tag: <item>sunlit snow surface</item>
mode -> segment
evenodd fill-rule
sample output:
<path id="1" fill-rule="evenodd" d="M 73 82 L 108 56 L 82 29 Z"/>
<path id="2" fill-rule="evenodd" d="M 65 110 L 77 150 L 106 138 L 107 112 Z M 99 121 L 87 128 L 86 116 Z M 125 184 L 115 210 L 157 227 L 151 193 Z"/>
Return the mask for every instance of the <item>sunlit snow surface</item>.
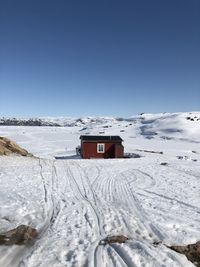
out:
<path id="1" fill-rule="evenodd" d="M 160 241 L 164 244 L 186 244 L 195 242 L 200 239 L 200 119 L 200 113 L 182 113 L 178 114 L 169 114 L 143 115 L 127 120 L 108 118 L 95 121 L 85 120 L 85 126 L 81 125 L 69 127 L 44 127 L 0 126 L 0 136 L 7 136 L 39 157 L 35 159 L 19 157 L 0 157 L 0 231 L 8 230 L 22 224 L 27 224 L 38 229 L 41 234 L 35 243 L 27 247 L 22 246 L 0 247 L 0 267 L 22 267 L 101 266 L 126 266 L 157 267 L 164 266 L 169 267 L 194 266 L 184 256 L 170 250 L 165 245 L 153 246 L 154 241 Z M 124 159 L 90 160 L 73 159 L 55 160 L 54 156 L 62 158 L 73 156 L 81 134 L 100 134 L 119 135 L 124 139 L 125 152 L 141 154 L 141 158 Z M 126 244 L 99 245 L 99 241 L 109 235 L 119 235 L 126 235 L 130 239 Z M 155 154 L 139 150 L 163 151 L 163 154 Z M 169 164 L 165 166 L 159 164 L 163 161 Z M 195 120 L 187 120 L 188 116 Z"/>

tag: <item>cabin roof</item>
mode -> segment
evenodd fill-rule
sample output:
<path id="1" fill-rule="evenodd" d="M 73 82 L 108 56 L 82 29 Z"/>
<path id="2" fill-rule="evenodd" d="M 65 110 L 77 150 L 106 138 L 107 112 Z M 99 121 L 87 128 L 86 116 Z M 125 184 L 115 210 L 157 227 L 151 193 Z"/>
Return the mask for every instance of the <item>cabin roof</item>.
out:
<path id="1" fill-rule="evenodd" d="M 91 135 L 81 135 L 80 138 L 83 141 L 123 141 L 121 137 L 119 136 L 107 136 Z"/>

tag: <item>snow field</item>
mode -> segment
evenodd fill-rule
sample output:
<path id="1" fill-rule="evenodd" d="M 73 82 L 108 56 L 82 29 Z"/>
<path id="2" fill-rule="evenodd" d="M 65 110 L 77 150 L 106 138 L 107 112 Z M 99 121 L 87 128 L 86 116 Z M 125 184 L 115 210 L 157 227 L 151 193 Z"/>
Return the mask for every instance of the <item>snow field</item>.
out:
<path id="1" fill-rule="evenodd" d="M 71 123 L 70 127 L 48 127 L 0 126 L 0 136 L 4 136 L 14 140 L 38 158 L 10 157 L 0 157 L 0 227 L 2 232 L 13 228 L 21 224 L 27 224 L 39 230 L 39 238 L 29 246 L 0 247 L 0 267 L 84 267 L 88 266 L 107 267 L 117 266 L 150 267 L 186 267 L 195 266 L 183 256 L 167 248 L 164 244 L 169 245 L 194 243 L 200 239 L 200 192 L 199 188 L 200 178 L 200 112 L 193 113 L 155 114 L 145 114 L 128 119 L 102 118 L 87 118 L 74 122 L 72 118 L 63 119 L 46 118 L 46 121 L 55 122 L 62 125 Z M 131 159 L 81 160 L 55 160 L 55 156 L 62 158 L 73 156 L 81 134 L 95 134 L 120 135 L 124 141 L 125 152 L 140 154 L 141 158 Z M 130 240 L 123 244 L 99 245 L 99 241 L 108 236 L 120 234 L 127 236 Z M 162 151 L 164 154 L 153 154 L 142 150 Z M 152 243 L 162 241 L 161 245 L 156 246 Z M 159 163 L 168 163 L 165 166 Z"/>
<path id="2" fill-rule="evenodd" d="M 3 229 L 11 228 L 23 223 L 39 229 L 40 237 L 30 248 L 18 247 L 7 247 L 0 250 L 0 266 L 26 266 L 30 267 L 41 266 L 128 266 L 192 266 L 185 257 L 174 252 L 162 245 L 158 247 L 154 246 L 152 242 L 161 241 L 166 244 L 189 243 L 194 242 L 200 239 L 200 231 L 199 220 L 200 216 L 199 193 L 199 168 L 191 166 L 187 161 L 183 163 L 177 160 L 176 164 L 170 163 L 168 167 L 159 165 L 161 155 L 154 155 L 148 158 L 112 160 L 65 160 L 23 159 L 19 157 L 1 157 L 1 192 L 11 192 L 1 197 L 1 214 L 0 223 Z M 123 234 L 131 239 L 125 244 L 99 245 L 99 241 L 109 235 L 116 235 Z"/>

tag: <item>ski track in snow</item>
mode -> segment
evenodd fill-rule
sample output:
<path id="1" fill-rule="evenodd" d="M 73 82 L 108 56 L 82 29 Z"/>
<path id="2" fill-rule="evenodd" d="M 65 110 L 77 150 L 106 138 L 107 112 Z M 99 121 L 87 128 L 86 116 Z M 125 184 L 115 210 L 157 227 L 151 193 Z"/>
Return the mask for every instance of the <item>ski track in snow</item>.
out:
<path id="1" fill-rule="evenodd" d="M 37 191 L 41 199 L 40 220 L 35 222 L 35 228 L 39 222 L 39 237 L 34 243 L 27 247 L 22 246 L 2 247 L 0 251 L 0 267 L 10 267 L 87 266 L 178 266 L 193 266 L 183 257 L 162 246 L 158 248 L 152 245 L 154 241 L 168 242 L 170 238 L 168 231 L 164 231 L 165 224 L 161 219 L 157 221 L 153 217 L 165 216 L 170 222 L 175 215 L 173 210 L 169 214 L 157 204 L 164 202 L 168 208 L 171 204 L 176 203 L 182 211 L 197 214 L 192 223 L 197 225 L 200 211 L 200 207 L 196 206 L 161 193 L 160 180 L 154 176 L 153 167 L 143 171 L 139 165 L 137 169 L 133 160 L 109 160 L 105 161 L 99 160 L 65 160 L 61 161 L 38 159 L 32 160 L 25 160 L 25 168 L 32 168 L 32 173 L 40 186 Z M 131 239 L 125 244 L 99 245 L 99 241 L 109 235 L 124 234 Z M 23 176 L 19 170 L 22 165 L 19 158 L 9 163 L 13 173 L 18 176 L 17 181 L 17 188 L 24 183 L 27 176 Z M 20 203 L 26 206 L 26 187 L 22 186 L 23 190 L 19 191 Z M 183 181 L 193 174 L 187 171 L 182 176 Z M 159 207 L 155 210 L 151 209 L 151 205 L 154 201 Z M 6 167 L 0 173 L 1 180 L 6 174 Z M 173 172 L 179 175 L 181 170 L 173 168 Z M 186 223 L 191 220 L 185 217 L 181 220 Z M 192 179 L 199 179 L 195 175 Z M 150 205 L 148 210 L 145 205 Z M 153 216 L 148 213 L 154 212 Z M 146 203 L 141 202 L 145 199 Z"/>

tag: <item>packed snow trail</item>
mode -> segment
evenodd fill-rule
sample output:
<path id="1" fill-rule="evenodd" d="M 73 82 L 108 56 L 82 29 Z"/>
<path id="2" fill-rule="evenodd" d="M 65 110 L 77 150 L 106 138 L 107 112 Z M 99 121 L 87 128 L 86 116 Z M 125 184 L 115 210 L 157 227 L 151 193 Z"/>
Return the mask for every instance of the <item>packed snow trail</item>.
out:
<path id="1" fill-rule="evenodd" d="M 160 240 L 165 243 L 188 242 L 199 236 L 199 230 L 200 207 L 198 201 L 198 186 L 199 180 L 198 175 L 199 169 L 193 170 L 171 165 L 167 173 L 158 164 L 156 156 L 149 159 L 140 159 L 137 163 L 134 159 L 108 160 L 61 160 L 27 159 L 15 157 L 7 158 L 0 158 L 1 200 L 1 212 L 0 221 L 2 228 L 6 230 L 21 224 L 28 224 L 38 229 L 40 234 L 38 239 L 27 247 L 22 246 L 0 247 L 0 267 L 38 267 L 89 266 L 93 267 L 116 266 L 150 266 L 154 267 L 167 266 L 177 267 L 193 266 L 185 257 L 169 250 L 163 245 L 157 247 L 152 244 Z M 99 245 L 100 240 L 108 236 L 121 234 L 126 236 L 130 239 L 126 244 Z M 186 194 L 185 185 L 189 178 L 194 185 L 188 185 L 193 194 Z M 176 195 L 178 189 L 180 195 Z M 172 172 L 175 179 L 171 177 Z"/>

